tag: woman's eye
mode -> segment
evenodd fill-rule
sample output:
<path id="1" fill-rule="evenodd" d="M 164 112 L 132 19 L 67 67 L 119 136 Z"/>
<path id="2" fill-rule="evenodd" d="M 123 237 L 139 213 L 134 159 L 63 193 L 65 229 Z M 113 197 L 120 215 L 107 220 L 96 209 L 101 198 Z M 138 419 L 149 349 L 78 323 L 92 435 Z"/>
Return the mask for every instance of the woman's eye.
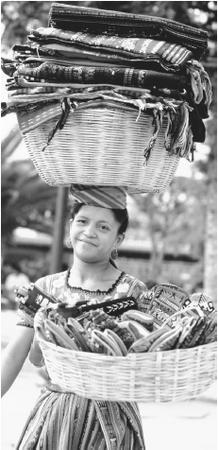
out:
<path id="1" fill-rule="evenodd" d="M 102 231 L 109 231 L 109 227 L 105 226 L 106 225 L 101 225 L 100 228 Z"/>
<path id="2" fill-rule="evenodd" d="M 77 223 L 81 223 L 84 224 L 85 222 L 85 220 L 83 219 L 77 219 Z"/>

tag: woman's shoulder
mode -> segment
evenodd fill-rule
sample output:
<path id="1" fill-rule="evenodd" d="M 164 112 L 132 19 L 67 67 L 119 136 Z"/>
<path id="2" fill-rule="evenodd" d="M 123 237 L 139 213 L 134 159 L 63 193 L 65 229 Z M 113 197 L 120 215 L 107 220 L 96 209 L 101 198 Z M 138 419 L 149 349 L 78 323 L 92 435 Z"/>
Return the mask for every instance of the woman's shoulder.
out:
<path id="1" fill-rule="evenodd" d="M 66 281 L 67 271 L 63 271 L 53 274 L 47 275 L 38 279 L 38 280 L 33 284 L 40 289 L 44 290 L 49 293 L 53 287 L 62 287 L 64 286 Z"/>

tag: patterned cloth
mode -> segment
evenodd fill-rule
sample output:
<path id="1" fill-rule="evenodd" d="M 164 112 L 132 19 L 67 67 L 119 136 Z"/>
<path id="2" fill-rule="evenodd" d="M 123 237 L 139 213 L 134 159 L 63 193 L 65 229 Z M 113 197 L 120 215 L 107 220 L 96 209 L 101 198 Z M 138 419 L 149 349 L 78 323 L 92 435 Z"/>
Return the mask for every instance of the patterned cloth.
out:
<path id="1" fill-rule="evenodd" d="M 85 58 L 86 54 L 85 50 L 95 50 L 106 53 L 115 54 L 119 56 L 128 58 L 129 60 L 134 59 L 159 61 L 162 66 L 167 69 L 177 70 L 184 65 L 186 61 L 190 60 L 193 56 L 192 52 L 185 47 L 159 40 L 134 38 L 125 38 L 114 36 L 109 37 L 104 35 L 93 35 L 88 33 L 78 32 L 78 33 L 63 31 L 59 29 L 42 27 L 35 30 L 28 37 L 30 40 L 43 46 L 50 43 L 64 44 L 69 46 L 82 52 Z"/>
<path id="2" fill-rule="evenodd" d="M 50 10 L 49 19 L 49 26 L 60 28 L 67 30 L 79 31 L 84 30 L 92 33 L 98 31 L 99 34 L 117 34 L 121 36 L 132 37 L 154 38 L 158 37 L 167 41 L 184 45 L 194 53 L 196 57 L 200 57 L 207 47 L 207 32 L 203 30 L 164 18 L 126 13 L 119 11 L 106 10 L 94 8 L 86 8 L 75 5 L 67 5 L 62 3 L 53 3 Z"/>
<path id="3" fill-rule="evenodd" d="M 154 65 L 155 60 L 144 61 L 145 68 L 132 67 L 127 63 L 128 67 L 124 67 L 111 61 L 108 63 L 84 59 L 77 61 L 70 59 L 70 52 L 66 60 L 56 57 L 25 57 L 25 52 L 20 45 L 20 51 L 15 52 L 15 59 L 11 60 L 2 58 L 2 70 L 8 75 L 12 77 L 7 82 L 7 89 L 12 92 L 20 87 L 28 89 L 28 85 L 33 88 L 41 85 L 45 88 L 55 88 L 57 92 L 63 87 L 76 88 L 90 86 L 96 86 L 96 88 L 102 88 L 102 86 L 115 87 L 123 90 L 125 88 L 133 88 L 131 95 L 135 98 L 136 89 L 143 92 L 150 90 L 154 95 L 164 95 L 173 98 L 185 98 L 197 112 L 200 118 L 208 118 L 208 113 L 212 98 L 212 88 L 208 73 L 206 72 L 201 63 L 195 60 L 187 61 L 183 70 L 177 73 L 170 73 L 161 70 L 160 64 Z M 18 62 L 19 58 L 16 54 L 22 55 L 22 61 Z M 72 51 L 71 46 L 66 47 Z"/>
<path id="4" fill-rule="evenodd" d="M 88 205 L 100 206 L 100 207 L 112 209 L 126 209 L 126 191 L 123 187 L 99 186 L 98 187 L 94 186 L 77 185 L 73 184 L 75 185 L 71 185 L 70 190 L 71 195 L 80 203 L 84 203 Z"/>
<path id="5" fill-rule="evenodd" d="M 175 89 L 178 85 L 180 91 L 189 88 L 188 78 L 183 75 L 178 75 L 146 70 L 140 70 L 132 68 L 114 68 L 107 67 L 75 65 L 70 66 L 66 66 L 49 62 L 44 62 L 35 67 L 30 67 L 26 64 L 22 64 L 14 74 L 15 77 L 22 76 L 31 81 L 41 81 L 71 84 L 100 84 L 132 87 L 148 89 L 153 87 Z"/>
<path id="6" fill-rule="evenodd" d="M 100 401 L 89 400 L 70 393 L 63 393 L 60 387 L 49 384 L 41 395 L 28 419 L 16 449 L 23 450 L 70 450 L 74 449 L 81 450 L 144 450 L 145 446 L 141 421 L 138 409 L 135 403 Z M 131 276 L 122 272 L 114 284 L 106 291 L 89 291 L 73 286 L 73 279 L 67 277 L 67 271 L 47 276 L 37 281 L 36 285 L 45 292 L 60 301 L 66 302 L 70 305 L 74 305 L 81 300 L 86 300 L 90 303 L 96 303 L 109 299 L 113 300 L 125 296 L 132 296 L 138 300 L 139 305 L 144 303 L 143 299 L 146 294 L 146 287 L 143 283 Z M 18 325 L 33 325 L 33 318 L 29 316 L 21 309 Z"/>

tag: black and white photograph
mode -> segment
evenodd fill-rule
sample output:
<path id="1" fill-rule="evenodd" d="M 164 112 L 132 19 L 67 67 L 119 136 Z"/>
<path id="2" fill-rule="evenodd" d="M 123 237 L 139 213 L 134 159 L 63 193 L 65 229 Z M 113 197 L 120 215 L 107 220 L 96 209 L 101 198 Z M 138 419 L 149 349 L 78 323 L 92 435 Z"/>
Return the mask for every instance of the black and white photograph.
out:
<path id="1" fill-rule="evenodd" d="M 217 1 L 147 1 L 1 1 L 1 398 L 1 450 L 216 450 L 217 444 Z"/>

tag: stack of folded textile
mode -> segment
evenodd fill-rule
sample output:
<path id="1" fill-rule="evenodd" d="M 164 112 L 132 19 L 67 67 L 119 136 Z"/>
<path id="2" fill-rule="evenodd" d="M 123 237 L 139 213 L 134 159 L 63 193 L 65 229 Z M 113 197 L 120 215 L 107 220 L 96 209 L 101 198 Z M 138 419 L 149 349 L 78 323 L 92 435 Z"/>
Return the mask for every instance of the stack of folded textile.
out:
<path id="1" fill-rule="evenodd" d="M 199 60 L 207 47 L 207 33 L 201 30 L 162 18 L 129 14 L 55 3 L 51 7 L 48 27 L 34 30 L 29 34 L 27 45 L 14 45 L 14 60 L 3 59 L 3 71 L 10 76 L 7 86 L 9 97 L 8 103 L 3 105 L 3 114 L 13 111 L 17 111 L 21 129 L 25 137 L 35 127 L 40 127 L 39 110 L 45 111 L 58 107 L 60 117 L 57 122 L 57 110 L 54 115 L 55 122 L 50 123 L 50 130 L 43 129 L 44 141 L 41 150 L 47 150 L 55 139 L 56 133 L 63 129 L 63 137 L 70 117 L 72 129 L 74 123 L 73 118 L 79 110 L 85 111 L 92 108 L 93 122 L 90 126 L 93 131 L 95 109 L 101 107 L 102 120 L 104 123 L 104 112 L 119 110 L 136 112 L 135 117 L 131 115 L 131 120 L 138 121 L 139 125 L 138 132 L 141 132 L 142 124 L 139 119 L 141 115 L 149 116 L 150 135 L 140 151 L 148 166 L 152 153 L 157 145 L 157 138 L 161 135 L 162 151 L 177 158 L 193 156 L 194 142 L 203 142 L 205 138 L 205 130 L 203 119 L 207 118 L 211 99 L 211 86 L 209 77 Z M 67 178 L 65 182 L 59 180 L 56 184 L 76 183 L 81 181 Z M 112 122 L 108 124 L 109 133 L 113 133 Z M 121 125 L 118 135 L 123 136 L 124 132 Z M 97 138 L 90 145 L 97 146 Z M 85 142 L 85 146 L 89 148 L 89 142 Z M 174 171 L 177 167 L 174 160 Z"/>

